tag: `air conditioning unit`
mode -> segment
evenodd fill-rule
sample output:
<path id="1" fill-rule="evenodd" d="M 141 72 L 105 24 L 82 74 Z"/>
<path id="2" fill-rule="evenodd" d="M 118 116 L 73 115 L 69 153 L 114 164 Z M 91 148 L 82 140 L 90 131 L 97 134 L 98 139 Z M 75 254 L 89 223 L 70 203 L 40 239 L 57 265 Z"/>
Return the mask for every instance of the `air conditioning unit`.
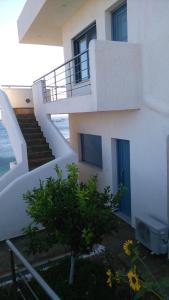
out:
<path id="1" fill-rule="evenodd" d="M 164 254 L 168 253 L 168 226 L 162 223 L 156 219 L 152 217 L 148 216 L 150 217 L 147 217 L 143 220 L 136 218 L 136 226 L 135 235 L 136 239 L 140 242 L 146 247 L 156 254 Z"/>

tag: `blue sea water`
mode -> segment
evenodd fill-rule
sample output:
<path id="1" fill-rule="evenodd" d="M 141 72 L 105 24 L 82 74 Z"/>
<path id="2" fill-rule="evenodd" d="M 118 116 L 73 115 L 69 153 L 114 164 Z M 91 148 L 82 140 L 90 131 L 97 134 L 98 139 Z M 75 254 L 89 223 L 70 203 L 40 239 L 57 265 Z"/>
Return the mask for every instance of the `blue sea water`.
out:
<path id="1" fill-rule="evenodd" d="M 10 166 L 10 162 L 15 161 L 15 157 L 11 146 L 9 141 L 7 132 L 4 126 L 3 125 L 1 119 L 0 121 L 0 176 L 2 175 L 9 170 Z"/>
<path id="2" fill-rule="evenodd" d="M 9 170 L 10 166 L 10 162 L 15 161 L 15 157 L 11 146 L 10 143 L 7 132 L 4 126 L 3 125 L 1 119 L 0 121 L 0 176 L 1 176 Z M 59 129 L 65 138 L 68 139 L 69 137 L 69 127 L 68 116 L 66 115 L 60 115 L 62 116 L 56 115 L 52 115 L 52 121 L 53 121 L 55 126 Z"/>
<path id="3" fill-rule="evenodd" d="M 51 118 L 54 123 L 54 124 L 60 131 L 66 139 L 69 139 L 69 124 L 68 115 L 64 114 L 65 115 L 52 115 Z"/>

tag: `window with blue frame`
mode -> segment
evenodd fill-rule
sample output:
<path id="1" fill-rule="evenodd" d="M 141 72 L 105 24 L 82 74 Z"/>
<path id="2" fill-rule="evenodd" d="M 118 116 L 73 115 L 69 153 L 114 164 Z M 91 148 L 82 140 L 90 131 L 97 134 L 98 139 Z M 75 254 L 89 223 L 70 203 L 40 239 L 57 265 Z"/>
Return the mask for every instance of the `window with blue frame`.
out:
<path id="1" fill-rule="evenodd" d="M 102 168 L 102 141 L 101 136 L 88 134 L 80 134 L 81 152 L 81 159 L 82 161 L 98 167 L 101 168 Z"/>
<path id="2" fill-rule="evenodd" d="M 127 3 L 124 3 L 124 4 L 114 11 L 112 13 L 112 40 L 115 41 L 126 41 L 128 40 L 127 25 Z"/>
<path id="3" fill-rule="evenodd" d="M 86 29 L 73 39 L 74 55 L 75 56 L 79 55 L 75 60 L 75 82 L 77 83 L 86 80 L 88 80 L 90 76 L 89 71 L 89 63 L 87 50 L 89 46 L 89 42 L 93 39 L 96 39 L 96 23 L 93 23 L 93 24 L 86 28 Z"/>

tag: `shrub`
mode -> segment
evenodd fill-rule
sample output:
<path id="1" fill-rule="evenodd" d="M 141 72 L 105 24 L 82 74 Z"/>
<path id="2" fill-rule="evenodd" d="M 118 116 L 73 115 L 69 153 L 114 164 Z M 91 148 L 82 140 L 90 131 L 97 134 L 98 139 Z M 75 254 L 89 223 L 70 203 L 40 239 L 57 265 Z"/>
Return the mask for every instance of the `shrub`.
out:
<path id="1" fill-rule="evenodd" d="M 78 178 L 78 167 L 74 164 L 67 165 L 68 176 L 65 180 L 60 169 L 57 165 L 56 168 L 57 179 L 49 177 L 46 181 L 40 183 L 40 187 L 27 192 L 24 196 L 25 201 L 27 202 L 27 212 L 33 221 L 25 231 L 31 236 L 31 245 L 34 251 L 37 251 L 44 247 L 49 248 L 56 243 L 60 243 L 63 245 L 69 246 L 71 251 L 71 265 L 69 279 L 69 283 L 72 284 L 74 279 L 74 268 L 76 256 L 91 251 L 94 244 L 100 243 L 104 234 L 110 233 L 117 228 L 115 220 L 112 211 L 113 206 L 118 204 L 123 189 L 121 187 L 114 197 L 112 195 L 109 186 L 105 188 L 103 193 L 98 192 L 97 187 L 97 177 L 95 176 L 90 177 L 86 183 L 79 183 Z M 38 224 L 42 224 L 46 230 L 47 236 L 44 241 L 39 241 L 36 236 Z"/>

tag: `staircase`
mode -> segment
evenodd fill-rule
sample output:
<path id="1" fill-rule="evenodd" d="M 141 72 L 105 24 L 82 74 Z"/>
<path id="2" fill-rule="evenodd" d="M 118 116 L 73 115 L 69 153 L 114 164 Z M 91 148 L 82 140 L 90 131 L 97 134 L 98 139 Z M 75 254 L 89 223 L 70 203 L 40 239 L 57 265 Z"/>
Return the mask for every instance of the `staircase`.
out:
<path id="1" fill-rule="evenodd" d="M 49 149 L 49 144 L 47 143 L 42 131 L 36 120 L 33 110 L 33 109 L 18 108 L 20 109 L 14 109 L 17 119 L 25 140 L 27 147 L 28 160 L 29 170 L 32 170 L 54 159 L 55 159 L 50 148 Z"/>

